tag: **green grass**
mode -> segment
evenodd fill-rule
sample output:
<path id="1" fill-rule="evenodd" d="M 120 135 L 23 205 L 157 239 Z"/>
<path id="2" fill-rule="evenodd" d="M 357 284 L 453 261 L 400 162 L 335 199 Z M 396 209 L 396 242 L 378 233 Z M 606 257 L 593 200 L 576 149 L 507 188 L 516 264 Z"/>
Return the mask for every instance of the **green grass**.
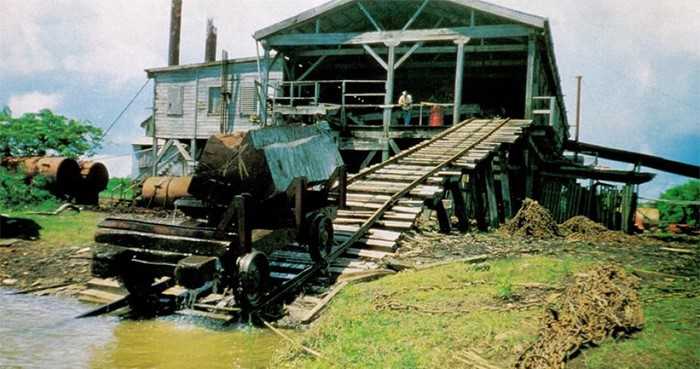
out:
<path id="1" fill-rule="evenodd" d="M 277 352 L 270 367 L 279 368 L 402 368 L 462 368 L 467 366 L 455 358 L 456 353 L 472 350 L 500 368 L 512 367 L 523 349 L 536 339 L 542 314 L 541 306 L 522 310 L 503 309 L 507 304 L 528 297 L 527 285 L 564 286 L 574 275 L 595 265 L 599 261 L 575 256 L 563 257 L 536 256 L 494 261 L 487 269 L 461 264 L 454 264 L 421 272 L 402 273 L 367 284 L 351 286 L 342 291 L 317 323 L 298 337 L 300 343 L 323 353 L 323 358 L 316 359 L 289 345 Z M 600 347 L 588 348 L 568 365 L 572 368 L 700 368 L 700 302 L 698 297 L 663 299 L 655 289 L 646 288 L 642 290 L 642 299 L 656 301 L 643 305 L 647 324 L 642 331 L 625 340 L 604 342 Z M 423 310 L 378 310 L 389 301 L 396 307 L 412 306 Z M 554 297 L 549 291 L 535 297 L 545 302 Z M 427 314 L 428 310 L 441 313 Z"/>
<path id="2" fill-rule="evenodd" d="M 643 330 L 629 339 L 620 341 L 610 340 L 604 342 L 597 348 L 584 351 L 582 355 L 572 362 L 571 368 L 610 369 L 630 369 L 634 368 L 667 369 L 696 368 L 700 367 L 700 298 L 674 298 L 657 301 L 646 305 L 644 311 L 646 322 Z"/>
<path id="3" fill-rule="evenodd" d="M 48 247 L 53 247 L 58 248 L 62 247 L 89 244 L 93 242 L 96 226 L 105 218 L 105 214 L 88 211 L 83 211 L 79 213 L 67 211 L 60 215 L 54 216 L 46 216 L 30 214 L 29 212 L 11 212 L 7 214 L 13 217 L 29 219 L 33 220 L 41 226 L 40 235 L 40 241 Z"/>
<path id="4" fill-rule="evenodd" d="M 528 257 L 493 262 L 488 270 L 481 270 L 465 264 L 456 264 L 420 272 L 403 273 L 368 284 L 352 286 L 343 291 L 317 324 L 301 337 L 301 343 L 324 353 L 325 359 L 314 359 L 291 347 L 277 354 L 270 367 L 305 368 L 434 368 L 464 366 L 453 357 L 458 352 L 473 348 L 495 364 L 504 367 L 512 366 L 518 354 L 537 335 L 540 308 L 502 311 L 505 288 L 510 299 L 523 292 L 521 285 L 527 283 L 554 285 L 562 284 L 572 272 L 577 272 L 591 265 L 590 261 L 582 260 L 563 262 L 559 259 L 543 257 Z M 377 310 L 375 305 L 390 302 L 402 306 L 412 306 L 422 310 Z"/>
<path id="5" fill-rule="evenodd" d="M 100 193 L 100 198 L 130 199 L 135 196 L 135 189 L 133 180 L 129 178 L 110 178 L 107 187 L 104 191 Z"/>

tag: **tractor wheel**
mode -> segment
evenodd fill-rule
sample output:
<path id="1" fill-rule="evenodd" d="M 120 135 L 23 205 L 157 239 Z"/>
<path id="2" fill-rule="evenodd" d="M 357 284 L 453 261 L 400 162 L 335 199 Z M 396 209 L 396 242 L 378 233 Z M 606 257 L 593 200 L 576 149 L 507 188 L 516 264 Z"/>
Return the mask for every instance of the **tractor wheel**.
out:
<path id="1" fill-rule="evenodd" d="M 254 251 L 240 258 L 238 262 L 238 277 L 239 283 L 238 294 L 238 298 L 244 310 L 249 310 L 254 309 L 260 306 L 269 287 L 270 273 L 269 262 L 266 256 L 262 252 Z"/>
<path id="2" fill-rule="evenodd" d="M 312 218 L 307 231 L 308 236 L 307 240 L 308 250 L 313 261 L 317 263 L 326 264 L 329 256 L 332 251 L 332 247 L 334 239 L 334 233 L 332 221 L 328 216 L 322 213 L 316 213 Z"/>

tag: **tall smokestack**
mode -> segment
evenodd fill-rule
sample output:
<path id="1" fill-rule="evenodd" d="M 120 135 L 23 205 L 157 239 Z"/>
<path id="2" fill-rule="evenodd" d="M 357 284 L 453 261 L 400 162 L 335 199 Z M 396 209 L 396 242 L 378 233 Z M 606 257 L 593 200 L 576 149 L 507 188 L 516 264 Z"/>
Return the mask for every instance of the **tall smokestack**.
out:
<path id="1" fill-rule="evenodd" d="M 182 0 L 172 0 L 171 11 L 170 33 L 169 46 L 169 58 L 168 65 L 171 66 L 178 65 L 180 56 L 180 42 L 182 10 Z"/>
<path id="2" fill-rule="evenodd" d="M 207 19 L 207 33 L 205 47 L 205 62 L 213 62 L 216 60 L 217 38 L 217 29 L 213 23 L 213 19 Z"/>

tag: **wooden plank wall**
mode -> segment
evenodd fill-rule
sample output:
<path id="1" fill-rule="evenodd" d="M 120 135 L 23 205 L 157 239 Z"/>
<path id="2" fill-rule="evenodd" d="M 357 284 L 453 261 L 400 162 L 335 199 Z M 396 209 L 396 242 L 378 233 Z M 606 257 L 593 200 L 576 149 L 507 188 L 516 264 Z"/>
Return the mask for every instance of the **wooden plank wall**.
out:
<path id="1" fill-rule="evenodd" d="M 209 87 L 221 87 L 221 65 L 210 66 L 167 72 L 160 72 L 156 75 L 155 102 L 155 109 L 156 135 L 160 138 L 193 139 L 196 124 L 197 138 L 206 139 L 214 134 L 219 133 L 221 124 L 221 117 L 219 113 L 209 114 Z M 255 63 L 243 63 L 229 65 L 230 81 L 230 88 L 232 96 L 229 112 L 228 131 L 246 131 L 257 126 L 250 121 L 250 116 L 241 112 L 241 90 L 250 88 L 258 78 L 257 67 Z M 168 115 L 169 93 L 170 88 L 183 88 L 183 104 L 182 115 Z M 271 79 L 281 79 L 283 73 L 279 71 L 271 71 Z M 243 97 L 244 105 L 249 98 Z"/>

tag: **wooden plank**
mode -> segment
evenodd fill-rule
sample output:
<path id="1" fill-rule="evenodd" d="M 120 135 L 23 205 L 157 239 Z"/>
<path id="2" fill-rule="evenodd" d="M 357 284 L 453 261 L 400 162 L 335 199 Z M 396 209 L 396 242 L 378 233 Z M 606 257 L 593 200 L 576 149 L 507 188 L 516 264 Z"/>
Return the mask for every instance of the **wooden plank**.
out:
<path id="1" fill-rule="evenodd" d="M 532 119 L 533 115 L 532 113 L 533 109 L 533 102 L 535 78 L 536 49 L 536 40 L 533 34 L 528 38 L 528 53 L 527 62 L 525 94 L 525 117 L 528 119 Z"/>
<path id="2" fill-rule="evenodd" d="M 396 241 L 401 237 L 402 233 L 400 232 L 391 231 L 380 229 L 376 229 L 372 228 L 374 229 L 369 229 L 368 233 L 371 238 L 388 241 Z M 339 234 L 348 233 L 352 234 L 358 231 L 360 227 L 356 226 L 346 225 L 334 225 L 334 231 Z"/>
<path id="3" fill-rule="evenodd" d="M 366 44 L 362 45 L 365 51 L 385 70 L 388 70 L 388 66 L 386 62 L 376 53 L 372 47 Z M 384 97 L 384 94 L 380 95 Z"/>
<path id="4" fill-rule="evenodd" d="M 347 255 L 352 255 L 370 259 L 374 259 L 379 260 L 393 255 L 393 253 L 385 252 L 370 250 L 354 248 L 350 248 L 344 253 Z"/>

